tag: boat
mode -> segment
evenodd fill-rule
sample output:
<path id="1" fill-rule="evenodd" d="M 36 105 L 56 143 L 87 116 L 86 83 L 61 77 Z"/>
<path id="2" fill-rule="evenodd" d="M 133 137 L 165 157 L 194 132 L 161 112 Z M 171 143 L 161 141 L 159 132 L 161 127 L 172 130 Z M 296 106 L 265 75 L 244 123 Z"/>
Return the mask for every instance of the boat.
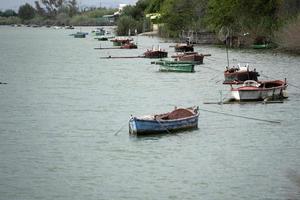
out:
<path id="1" fill-rule="evenodd" d="M 234 66 L 230 68 L 226 67 L 225 71 L 224 72 L 224 76 L 225 80 L 224 80 L 223 84 L 241 84 L 245 81 L 250 80 L 258 81 L 258 77 L 261 75 L 256 71 L 255 67 L 254 70 L 250 70 L 248 65 L 244 66 L 246 67 L 240 67 L 239 65 L 236 67 Z"/>
<path id="2" fill-rule="evenodd" d="M 130 42 L 134 40 L 131 38 L 115 38 L 109 41 L 113 42 L 113 45 L 116 46 L 121 46 Z"/>
<path id="3" fill-rule="evenodd" d="M 286 90 L 288 85 L 285 79 L 283 82 L 282 80 L 264 81 L 259 81 L 257 82 L 253 80 L 248 80 L 243 83 L 243 85 L 237 88 L 231 88 L 231 94 L 233 99 L 239 101 L 256 101 L 270 99 L 278 99 L 285 98 L 286 96 Z"/>
<path id="4" fill-rule="evenodd" d="M 74 38 L 85 38 L 87 34 L 87 33 L 82 32 L 78 32 L 74 34 L 73 33 Z"/>
<path id="5" fill-rule="evenodd" d="M 194 50 L 194 48 L 192 44 L 187 44 L 183 43 L 181 44 L 176 44 L 175 47 L 175 52 L 193 52 Z"/>
<path id="6" fill-rule="evenodd" d="M 144 53 L 144 57 L 147 58 L 164 58 L 168 56 L 168 52 L 164 51 L 166 50 L 160 49 L 158 46 L 158 49 L 152 48 L 150 51 L 149 49 L 145 52 Z"/>
<path id="7" fill-rule="evenodd" d="M 96 29 L 91 31 L 93 35 L 97 36 L 101 36 L 105 35 L 106 31 L 105 32 L 104 28 L 100 27 L 99 29 L 99 27 L 97 28 Z"/>
<path id="8" fill-rule="evenodd" d="M 76 29 L 74 27 L 70 25 L 71 26 L 65 26 L 65 29 Z"/>
<path id="9" fill-rule="evenodd" d="M 182 61 L 191 61 L 195 63 L 193 64 L 203 64 L 204 55 L 202 54 L 197 53 L 199 52 L 185 52 L 183 53 L 177 54 L 172 56 L 172 58 L 175 58 L 175 60 Z"/>
<path id="10" fill-rule="evenodd" d="M 194 64 L 190 63 L 184 63 L 173 61 L 163 61 L 158 65 L 160 65 L 159 70 L 159 71 L 166 72 L 195 72 L 194 68 Z"/>
<path id="11" fill-rule="evenodd" d="M 169 133 L 173 132 L 186 130 L 191 129 L 198 129 L 198 118 L 199 116 L 198 107 L 186 108 L 176 108 L 172 111 L 167 113 L 161 114 L 150 115 L 138 117 L 131 117 L 129 121 L 129 133 L 136 135 L 146 135 L 158 133 Z"/>
<path id="12" fill-rule="evenodd" d="M 119 48 L 124 49 L 137 49 L 137 45 L 135 43 L 131 42 L 124 44 Z"/>

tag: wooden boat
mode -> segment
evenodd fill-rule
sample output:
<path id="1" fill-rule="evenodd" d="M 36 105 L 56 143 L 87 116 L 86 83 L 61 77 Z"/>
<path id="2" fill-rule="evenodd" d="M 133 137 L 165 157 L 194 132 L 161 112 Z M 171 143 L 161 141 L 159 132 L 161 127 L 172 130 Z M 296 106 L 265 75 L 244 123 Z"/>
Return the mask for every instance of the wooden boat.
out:
<path id="1" fill-rule="evenodd" d="M 150 51 L 149 49 L 145 52 L 144 53 L 144 57 L 147 58 L 164 58 L 168 56 L 168 52 L 166 52 L 166 51 L 159 48 L 157 49 L 152 48 Z"/>
<path id="2" fill-rule="evenodd" d="M 163 61 L 158 65 L 160 65 L 159 70 L 159 71 L 166 72 L 195 72 L 194 68 L 194 64 L 190 63 L 184 63 L 173 61 Z"/>
<path id="3" fill-rule="evenodd" d="M 277 99 L 284 98 L 287 86 L 288 86 L 285 79 L 285 81 L 280 80 L 268 81 L 263 81 L 257 82 L 253 80 L 248 80 L 244 82 L 243 86 L 236 88 L 232 88 L 231 91 L 232 98 L 239 101 L 263 100 L 271 98 L 274 99 L 272 100 Z"/>
<path id="4" fill-rule="evenodd" d="M 109 41 L 113 42 L 113 45 L 116 46 L 121 46 L 130 42 L 134 40 L 131 38 L 115 38 Z"/>
<path id="5" fill-rule="evenodd" d="M 94 30 L 92 30 L 92 34 L 96 36 L 101 36 L 105 35 L 106 31 L 105 32 L 104 28 L 101 27 L 100 29 L 99 27 Z"/>
<path id="6" fill-rule="evenodd" d="M 192 44 L 186 44 L 182 43 L 184 44 L 176 44 L 175 47 L 175 52 L 193 52 L 194 50 L 194 48 Z"/>
<path id="7" fill-rule="evenodd" d="M 182 130 L 194 129 L 198 128 L 198 119 L 199 115 L 198 108 L 192 107 L 194 108 L 176 108 L 172 111 L 167 113 L 154 115 L 145 116 L 137 117 L 132 117 L 129 121 L 129 134 L 144 135 L 158 133 L 169 133 Z"/>
<path id="8" fill-rule="evenodd" d="M 192 61 L 196 64 L 203 64 L 204 55 L 202 54 L 197 53 L 199 52 L 184 52 L 186 53 L 177 54 L 172 56 L 172 58 L 175 58 L 175 60 L 182 61 Z"/>
<path id="9" fill-rule="evenodd" d="M 256 69 L 252 70 L 249 70 L 249 66 L 244 66 L 246 67 L 238 67 L 226 68 L 226 70 L 224 72 L 224 76 L 225 80 L 224 80 L 223 84 L 241 84 L 245 81 L 248 80 L 252 80 L 257 81 L 259 76 L 260 76 Z"/>
<path id="10" fill-rule="evenodd" d="M 124 44 L 119 48 L 124 49 L 137 49 L 137 45 L 132 42 L 130 42 L 125 44 Z"/>
<path id="11" fill-rule="evenodd" d="M 87 34 L 87 33 L 82 32 L 78 32 L 74 34 L 73 33 L 74 38 L 85 38 Z"/>

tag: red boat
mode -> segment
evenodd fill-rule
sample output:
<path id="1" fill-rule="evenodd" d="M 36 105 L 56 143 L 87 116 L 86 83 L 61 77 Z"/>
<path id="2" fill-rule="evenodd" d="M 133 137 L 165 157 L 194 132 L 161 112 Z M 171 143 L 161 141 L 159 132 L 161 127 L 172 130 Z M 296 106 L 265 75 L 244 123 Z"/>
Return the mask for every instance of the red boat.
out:
<path id="1" fill-rule="evenodd" d="M 129 43 L 134 39 L 130 38 L 115 38 L 109 41 L 113 42 L 113 45 L 116 46 L 121 46 L 125 44 Z"/>
<path id="2" fill-rule="evenodd" d="M 168 52 L 166 52 L 166 51 L 159 48 L 157 49 L 148 50 L 144 53 L 144 57 L 147 58 L 164 58 L 168 56 Z"/>
<path id="3" fill-rule="evenodd" d="M 193 52 L 194 50 L 194 49 L 193 45 L 189 44 L 176 44 L 175 48 L 175 52 Z"/>
<path id="4" fill-rule="evenodd" d="M 241 84 L 245 81 L 248 80 L 252 80 L 257 81 L 259 76 L 260 76 L 256 69 L 252 70 L 249 70 L 249 66 L 241 67 L 237 67 L 228 68 L 228 66 L 224 72 L 224 76 L 225 80 L 223 83 L 224 84 Z"/>
<path id="5" fill-rule="evenodd" d="M 175 58 L 176 61 L 190 61 L 195 63 L 196 64 L 203 64 L 203 60 L 204 56 L 203 54 L 199 54 L 198 52 L 184 52 L 186 53 L 177 54 L 171 57 L 174 58 Z"/>
<path id="6" fill-rule="evenodd" d="M 127 43 L 121 46 L 120 48 L 123 49 L 137 49 L 137 45 L 131 42 Z"/>

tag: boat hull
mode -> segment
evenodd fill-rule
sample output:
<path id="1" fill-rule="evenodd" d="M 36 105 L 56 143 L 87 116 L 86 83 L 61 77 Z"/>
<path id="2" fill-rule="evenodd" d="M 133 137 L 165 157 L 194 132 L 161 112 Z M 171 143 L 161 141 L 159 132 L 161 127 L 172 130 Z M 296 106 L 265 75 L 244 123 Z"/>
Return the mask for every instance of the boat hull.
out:
<path id="1" fill-rule="evenodd" d="M 185 72 L 189 73 L 190 72 L 194 72 L 194 65 L 192 64 L 162 64 L 164 65 L 160 65 L 159 70 L 159 71 L 166 72 Z"/>
<path id="2" fill-rule="evenodd" d="M 232 98 L 238 101 L 247 101 L 264 100 L 269 98 L 276 99 L 283 98 L 287 86 L 286 84 L 282 84 L 281 86 L 269 88 L 265 88 L 249 87 L 245 87 L 235 88 L 231 89 L 231 92 Z"/>
<path id="3" fill-rule="evenodd" d="M 196 115 L 191 117 L 190 117 L 182 119 L 172 120 L 151 120 L 139 119 L 134 117 L 129 120 L 129 132 L 130 134 L 141 135 L 145 135 L 159 133 L 169 133 L 174 132 L 191 129 L 197 129 L 198 127 L 198 118 L 199 114 Z"/>

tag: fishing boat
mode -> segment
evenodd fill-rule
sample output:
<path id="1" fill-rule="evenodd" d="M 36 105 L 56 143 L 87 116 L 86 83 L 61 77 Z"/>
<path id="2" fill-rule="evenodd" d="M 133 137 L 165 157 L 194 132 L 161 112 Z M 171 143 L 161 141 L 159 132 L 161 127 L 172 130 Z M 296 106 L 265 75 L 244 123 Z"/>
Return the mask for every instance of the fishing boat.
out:
<path id="1" fill-rule="evenodd" d="M 278 99 L 286 97 L 286 90 L 288 85 L 287 84 L 286 80 L 282 81 L 283 80 L 263 81 L 259 81 L 257 82 L 253 80 L 248 80 L 243 83 L 243 85 L 237 88 L 231 88 L 231 94 L 233 99 L 239 101 L 256 101 L 270 99 Z"/>
<path id="2" fill-rule="evenodd" d="M 137 49 L 137 45 L 135 43 L 131 42 L 124 44 L 119 48 L 124 49 Z"/>
<path id="3" fill-rule="evenodd" d="M 82 32 L 78 32 L 74 34 L 71 34 L 75 37 L 73 38 L 85 38 L 87 34 L 87 33 Z"/>
<path id="4" fill-rule="evenodd" d="M 134 40 L 131 38 L 115 38 L 109 41 L 113 42 L 113 45 L 116 46 L 121 46 L 130 42 Z"/>
<path id="5" fill-rule="evenodd" d="M 263 44 L 254 44 L 250 46 L 254 49 L 268 49 L 272 47 L 273 46 L 269 43 L 265 43 Z"/>
<path id="6" fill-rule="evenodd" d="M 194 48 L 192 44 L 187 44 L 183 43 L 181 44 L 176 44 L 175 47 L 175 52 L 193 52 L 194 50 Z"/>
<path id="7" fill-rule="evenodd" d="M 224 72 L 224 76 L 225 80 L 224 80 L 223 84 L 242 84 L 244 81 L 251 80 L 257 81 L 260 74 L 255 70 L 257 69 L 251 70 L 250 70 L 248 65 L 244 66 L 246 67 L 241 67 L 238 65 L 239 66 L 235 67 L 228 68 L 227 66 Z"/>
<path id="8" fill-rule="evenodd" d="M 105 35 L 106 31 L 105 32 L 104 28 L 100 27 L 99 29 L 99 27 L 94 30 L 92 30 L 92 34 L 96 36 L 101 36 Z"/>
<path id="9" fill-rule="evenodd" d="M 194 129 L 198 128 L 198 118 L 199 116 L 198 107 L 186 108 L 176 108 L 172 111 L 167 113 L 162 114 L 150 115 L 138 117 L 131 117 L 129 121 L 129 133 L 137 135 L 144 135 L 158 133 L 169 133 L 178 131 L 183 130 Z"/>
<path id="10" fill-rule="evenodd" d="M 203 64 L 204 55 L 202 54 L 197 53 L 199 52 L 185 52 L 183 53 L 177 54 L 172 56 L 172 58 L 175 58 L 175 60 L 182 61 L 191 61 L 195 63 L 193 64 Z"/>
<path id="11" fill-rule="evenodd" d="M 145 52 L 144 53 L 144 57 L 147 58 L 164 58 L 168 56 L 168 52 L 167 52 L 164 50 L 160 49 L 160 47 L 157 48 L 159 49 L 152 48 L 150 51 L 149 49 Z"/>
<path id="12" fill-rule="evenodd" d="M 160 65 L 159 70 L 159 71 L 166 72 L 195 72 L 194 68 L 194 64 L 190 63 L 184 63 L 173 61 L 163 61 L 158 65 Z"/>

